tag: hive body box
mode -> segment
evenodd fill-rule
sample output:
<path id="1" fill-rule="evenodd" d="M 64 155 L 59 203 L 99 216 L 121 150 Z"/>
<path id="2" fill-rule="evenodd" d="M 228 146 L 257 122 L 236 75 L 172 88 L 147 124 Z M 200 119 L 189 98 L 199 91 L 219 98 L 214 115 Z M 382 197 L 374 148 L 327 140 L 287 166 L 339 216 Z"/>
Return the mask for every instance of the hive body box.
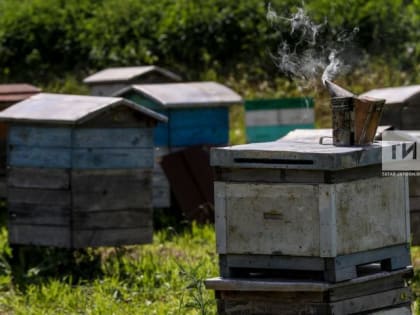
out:
<path id="1" fill-rule="evenodd" d="M 135 84 L 166 83 L 181 81 L 181 77 L 174 73 L 162 68 L 151 65 L 149 66 L 123 67 L 113 68 L 108 68 L 98 72 L 84 79 L 84 82 L 91 88 L 91 95 L 100 96 L 110 96 L 114 93 L 130 85 Z"/>
<path id="2" fill-rule="evenodd" d="M 205 280 L 206 287 L 216 291 L 216 295 L 219 315 L 294 315 L 298 314 L 307 315 L 348 315 L 352 314 L 377 315 L 411 315 L 411 293 L 407 283 L 408 278 L 412 276 L 412 270 L 409 268 L 391 272 L 378 272 L 365 274 L 356 279 L 337 284 L 332 284 L 309 279 L 265 278 L 233 279 L 217 278 Z"/>
<path id="3" fill-rule="evenodd" d="M 390 87 L 391 88 L 374 89 L 363 94 L 360 96 L 367 96 L 386 100 L 380 124 L 391 125 L 397 129 L 406 130 L 420 130 L 420 85 L 414 85 L 412 86 Z"/>
<path id="4" fill-rule="evenodd" d="M 118 98 L 111 98 L 50 94 L 39 94 L 0 113 L 0 119 L 9 121 L 10 127 L 8 146 L 8 178 L 9 240 L 11 244 L 28 244 L 75 248 L 91 246 L 110 246 L 146 243 L 152 241 L 151 173 L 154 161 L 153 128 L 157 120 L 164 121 L 164 117 Z"/>
<path id="5" fill-rule="evenodd" d="M 215 199 L 217 250 L 220 255 L 221 272 L 223 277 L 235 276 L 236 272 L 246 268 L 314 270 L 323 271 L 327 281 L 338 281 L 356 277 L 356 265 L 379 261 L 388 269 L 402 268 L 410 264 L 409 249 L 408 245 L 410 237 L 408 205 L 408 185 L 406 177 L 381 177 L 381 148 L 379 144 L 361 148 L 345 148 L 301 142 L 278 141 L 213 149 L 211 159 L 217 174 L 215 185 Z"/>
<path id="6" fill-rule="evenodd" d="M 157 156 L 153 187 L 155 207 L 169 207 L 170 201 L 169 184 L 160 166 L 161 156 L 188 147 L 200 145 L 220 146 L 229 144 L 229 106 L 242 103 L 241 97 L 235 92 L 223 85 L 213 82 L 189 82 L 187 83 L 157 84 L 149 85 L 135 85 L 117 92 L 116 96 L 123 97 L 167 116 L 169 120 L 167 124 L 159 123 L 155 130 L 155 143 Z"/>
<path id="7" fill-rule="evenodd" d="M 0 111 L 5 109 L 12 105 L 40 92 L 40 89 L 28 84 L 0 84 Z M 0 198 L 6 197 L 5 175 L 6 171 L 6 155 L 7 127 L 6 123 L 0 123 Z"/>
<path id="8" fill-rule="evenodd" d="M 245 103 L 245 110 L 247 141 L 252 143 L 259 142 L 273 141 L 283 136 L 293 129 L 300 128 L 314 128 L 314 106 L 313 99 L 309 98 L 286 98 L 282 99 L 273 99 L 247 100 Z"/>

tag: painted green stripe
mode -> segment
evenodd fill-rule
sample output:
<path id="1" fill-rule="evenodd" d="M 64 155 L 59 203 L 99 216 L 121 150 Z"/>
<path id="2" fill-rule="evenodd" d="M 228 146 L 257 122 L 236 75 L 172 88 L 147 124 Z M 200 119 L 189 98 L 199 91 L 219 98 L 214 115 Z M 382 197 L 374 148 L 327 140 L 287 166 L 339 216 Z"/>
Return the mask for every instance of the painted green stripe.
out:
<path id="1" fill-rule="evenodd" d="M 275 141 L 284 136 L 289 132 L 295 129 L 313 129 L 315 124 L 293 124 L 291 125 L 265 126 L 259 126 L 249 127 L 246 129 L 247 135 L 247 139 L 248 143 L 261 142 Z"/>
<path id="2" fill-rule="evenodd" d="M 293 108 L 307 108 L 305 107 L 314 108 L 314 102 L 313 98 L 283 98 L 279 99 L 267 99 L 245 100 L 245 110 L 263 110 L 272 109 Z"/>

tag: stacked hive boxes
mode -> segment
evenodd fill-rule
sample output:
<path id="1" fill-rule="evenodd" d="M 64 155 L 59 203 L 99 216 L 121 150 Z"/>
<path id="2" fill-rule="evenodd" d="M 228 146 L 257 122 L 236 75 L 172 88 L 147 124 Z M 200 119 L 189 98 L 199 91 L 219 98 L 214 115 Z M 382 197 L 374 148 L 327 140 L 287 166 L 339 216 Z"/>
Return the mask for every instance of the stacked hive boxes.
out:
<path id="1" fill-rule="evenodd" d="M 157 121 L 166 121 L 163 116 L 119 98 L 50 94 L 38 94 L 3 111 L 0 115 L 0 119 L 10 124 L 8 143 L 8 179 L 9 238 L 10 244 L 24 244 L 47 245 L 69 248 L 146 243 L 152 240 L 151 174 L 154 161 L 153 128 Z"/>
<path id="2" fill-rule="evenodd" d="M 291 141 L 272 142 L 213 149 L 211 158 L 217 175 L 215 186 L 215 198 L 217 249 L 219 256 L 221 278 L 207 281 L 207 286 L 216 290 L 219 301 L 219 314 L 354 314 L 384 309 L 408 309 L 410 302 L 410 293 L 404 278 L 411 274 L 409 246 L 408 184 L 406 177 L 381 177 L 381 146 L 377 144 L 361 148 L 354 147 L 350 148 Z M 360 266 L 379 262 L 376 272 L 369 270 L 367 275 L 361 276 Z M 257 276 L 272 277 L 263 281 Z M 373 297 L 379 302 L 366 302 Z M 379 278 L 383 285 L 375 285 Z"/>

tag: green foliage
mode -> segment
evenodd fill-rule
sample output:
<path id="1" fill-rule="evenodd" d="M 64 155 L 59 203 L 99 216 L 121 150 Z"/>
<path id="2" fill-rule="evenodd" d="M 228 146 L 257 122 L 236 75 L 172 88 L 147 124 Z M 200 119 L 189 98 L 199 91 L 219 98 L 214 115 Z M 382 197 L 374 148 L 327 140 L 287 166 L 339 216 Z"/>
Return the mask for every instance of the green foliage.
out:
<path id="1" fill-rule="evenodd" d="M 243 1 L 209 0 L 124 0 L 79 0 L 75 1 L 53 0 L 1 0 L 0 5 L 0 82 L 17 81 L 29 81 L 38 85 L 50 87 L 55 81 L 60 82 L 69 74 L 79 79 L 89 72 L 110 66 L 138 65 L 155 63 L 182 73 L 186 79 L 216 79 L 223 81 L 230 77 L 256 85 L 263 81 L 271 81 L 280 76 L 270 55 L 274 54 L 281 38 L 288 38 L 290 29 L 273 29 L 266 19 L 268 1 L 252 0 Z M 326 18 L 334 31 L 350 30 L 357 26 L 360 30 L 356 39 L 359 49 L 370 56 L 382 56 L 399 67 L 411 70 L 418 60 L 419 31 L 417 27 L 420 5 L 418 1 L 409 2 L 401 0 L 336 1 L 312 0 L 305 5 L 311 16 L 320 23 Z M 301 2 L 289 0 L 272 0 L 272 6 L 281 16 L 289 16 Z"/>
<path id="2" fill-rule="evenodd" d="M 71 264 L 57 273 L 57 266 L 62 260 L 60 253 L 55 251 L 55 268 L 44 269 L 45 263 L 41 262 L 38 266 L 27 269 L 25 274 L 21 274 L 20 278 L 27 278 L 24 284 L 17 285 L 16 272 L 10 277 L 11 271 L 0 269 L 1 290 L 0 299 L 0 314 L 128 314 L 185 315 L 189 314 L 206 315 L 215 314 L 215 302 L 213 293 L 205 289 L 203 281 L 218 274 L 215 250 L 215 236 L 212 226 L 198 226 L 194 224 L 181 232 L 176 232 L 169 227 L 156 233 L 152 245 L 94 249 L 81 253 L 73 253 L 76 257 Z M 6 245 L 0 253 L 0 258 L 9 259 L 8 249 Z M 6 229 L 2 228 L 0 244 L 6 244 Z M 99 264 L 85 263 L 100 260 Z M 34 269 L 43 271 L 34 273 Z M 30 277 L 34 281 L 27 281 Z M 44 255 L 48 251 L 44 249 Z"/>

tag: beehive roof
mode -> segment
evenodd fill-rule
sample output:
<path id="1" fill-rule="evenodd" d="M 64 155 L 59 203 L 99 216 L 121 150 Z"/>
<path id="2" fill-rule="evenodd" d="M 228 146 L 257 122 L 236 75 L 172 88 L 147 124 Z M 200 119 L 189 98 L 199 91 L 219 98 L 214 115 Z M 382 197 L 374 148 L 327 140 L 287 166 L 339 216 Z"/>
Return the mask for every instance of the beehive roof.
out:
<path id="1" fill-rule="evenodd" d="M 0 102 L 18 102 L 28 98 L 29 97 L 42 91 L 38 88 L 32 85 L 28 84 L 0 84 Z"/>
<path id="2" fill-rule="evenodd" d="M 420 85 L 414 85 L 410 86 L 392 87 L 387 88 L 375 89 L 368 91 L 360 96 L 367 96 L 376 98 L 385 99 L 387 104 L 393 104 L 411 102 L 416 99 L 420 99 Z"/>
<path id="3" fill-rule="evenodd" d="M 123 89 L 115 93 L 116 96 L 121 96 L 130 91 L 136 91 L 164 106 L 169 108 L 176 107 L 189 107 L 193 105 L 199 105 L 208 107 L 217 106 L 224 106 L 236 104 L 243 102 L 241 96 L 229 88 L 221 84 L 214 82 L 185 82 L 181 83 L 155 84 L 133 85 Z"/>
<path id="4" fill-rule="evenodd" d="M 136 78 L 152 72 L 156 72 L 175 81 L 180 81 L 181 79 L 179 76 L 172 72 L 162 68 L 155 66 L 151 65 L 151 66 L 124 67 L 107 68 L 85 78 L 82 82 L 89 84 L 103 83 L 118 82 L 125 82 L 130 81 Z"/>
<path id="5" fill-rule="evenodd" d="M 167 121 L 166 117 L 148 109 L 121 98 L 109 97 L 101 97 L 74 95 L 41 93 L 31 97 L 8 108 L 0 113 L 0 121 L 31 122 L 58 124 L 79 124 L 89 120 L 95 117 L 104 111 L 111 108 L 119 106 L 125 106 L 152 118 L 158 121 Z"/>

